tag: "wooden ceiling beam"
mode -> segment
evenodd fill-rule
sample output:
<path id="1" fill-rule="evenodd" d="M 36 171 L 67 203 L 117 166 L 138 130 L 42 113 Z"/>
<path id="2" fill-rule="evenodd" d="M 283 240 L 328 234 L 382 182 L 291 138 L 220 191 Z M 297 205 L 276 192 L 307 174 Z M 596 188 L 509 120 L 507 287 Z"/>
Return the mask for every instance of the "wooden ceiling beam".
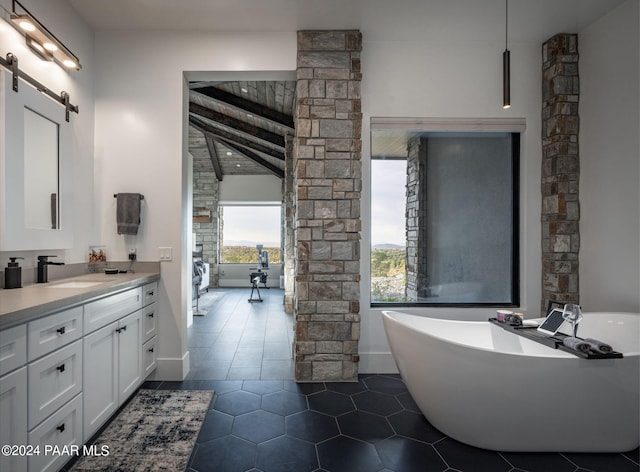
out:
<path id="1" fill-rule="evenodd" d="M 205 134 L 205 138 L 211 161 L 213 166 L 214 172 L 218 181 L 223 181 L 223 174 L 219 158 L 215 147 L 215 143 L 214 139 L 210 136 Z"/>
<path id="2" fill-rule="evenodd" d="M 284 136 L 276 134 L 234 118 L 215 111 L 190 101 L 189 106 L 189 112 L 220 124 L 232 129 L 257 138 L 261 140 L 272 144 L 284 150 L 285 144 L 285 140 Z"/>
<path id="3" fill-rule="evenodd" d="M 235 109 L 240 112 L 252 114 L 281 127 L 285 127 L 292 135 L 295 130 L 295 124 L 292 116 L 285 114 L 235 95 L 224 90 L 211 86 L 192 88 L 191 92 L 200 94 L 208 98 Z"/>
<path id="4" fill-rule="evenodd" d="M 233 151 L 249 159 L 267 170 L 274 175 L 280 178 L 284 178 L 284 171 L 276 166 L 267 161 L 249 149 L 243 148 L 225 140 L 221 140 L 224 145 Z"/>
<path id="5" fill-rule="evenodd" d="M 227 142 L 231 142 L 244 148 L 253 149 L 262 153 L 278 159 L 284 162 L 285 157 L 284 150 L 282 152 L 261 144 L 215 127 L 191 115 L 189 117 L 189 124 L 207 136 L 209 136 L 215 139 L 223 139 Z"/>

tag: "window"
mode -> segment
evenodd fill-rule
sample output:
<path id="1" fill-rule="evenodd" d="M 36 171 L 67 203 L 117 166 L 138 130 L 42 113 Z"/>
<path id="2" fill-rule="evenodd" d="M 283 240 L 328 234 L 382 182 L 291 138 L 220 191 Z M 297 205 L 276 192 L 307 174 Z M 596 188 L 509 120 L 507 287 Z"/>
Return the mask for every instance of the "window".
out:
<path id="1" fill-rule="evenodd" d="M 260 205 L 248 206 L 225 205 L 219 207 L 220 219 L 220 263 L 241 263 L 258 264 L 258 254 L 257 245 L 262 244 L 263 250 L 268 251 L 269 264 L 281 263 L 281 205 Z"/>
<path id="2" fill-rule="evenodd" d="M 372 126 L 371 265 L 371 300 L 373 305 L 397 304 L 455 306 L 514 306 L 519 303 L 518 228 L 519 134 L 504 132 L 434 132 L 394 129 L 382 129 Z"/>

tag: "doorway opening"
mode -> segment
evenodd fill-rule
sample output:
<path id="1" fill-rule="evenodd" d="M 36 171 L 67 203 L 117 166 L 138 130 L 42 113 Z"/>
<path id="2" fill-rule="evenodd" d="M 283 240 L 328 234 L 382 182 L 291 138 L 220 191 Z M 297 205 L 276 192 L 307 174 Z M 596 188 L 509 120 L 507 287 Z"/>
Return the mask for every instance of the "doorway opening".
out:
<path id="1" fill-rule="evenodd" d="M 285 313 L 283 285 L 287 221 L 284 217 L 284 178 L 288 136 L 294 135 L 293 112 L 295 93 L 295 71 L 287 72 L 202 73 L 186 74 L 189 88 L 188 125 L 188 150 L 193 159 L 191 186 L 192 212 L 191 253 L 209 269 L 204 291 L 194 285 L 200 311 L 207 315 L 194 317 L 188 333 L 191 368 L 187 380 L 244 379 L 293 379 L 292 343 L 293 339 L 293 316 Z M 258 266 L 259 245 L 268 253 L 269 262 L 267 286 L 260 285 L 263 303 L 248 303 L 251 290 L 250 272 Z"/>

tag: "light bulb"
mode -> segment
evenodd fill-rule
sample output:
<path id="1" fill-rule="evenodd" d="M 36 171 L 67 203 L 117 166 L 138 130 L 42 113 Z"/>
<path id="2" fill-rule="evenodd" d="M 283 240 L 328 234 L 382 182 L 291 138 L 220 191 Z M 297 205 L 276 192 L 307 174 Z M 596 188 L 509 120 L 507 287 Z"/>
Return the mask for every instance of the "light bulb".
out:
<path id="1" fill-rule="evenodd" d="M 30 31 L 29 32 L 35 31 L 36 28 L 35 27 L 32 23 L 27 20 L 24 20 L 19 23 L 20 27 L 26 31 Z"/>

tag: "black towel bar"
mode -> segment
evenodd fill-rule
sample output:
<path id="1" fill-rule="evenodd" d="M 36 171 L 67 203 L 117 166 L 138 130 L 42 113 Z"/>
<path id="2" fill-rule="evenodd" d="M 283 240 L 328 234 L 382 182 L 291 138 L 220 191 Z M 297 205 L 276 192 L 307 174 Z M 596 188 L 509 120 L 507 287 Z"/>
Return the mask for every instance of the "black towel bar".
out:
<path id="1" fill-rule="evenodd" d="M 140 197 L 141 201 L 142 200 L 144 199 L 144 195 L 141 194 Z M 118 194 L 114 194 L 113 197 L 116 198 L 117 198 Z"/>

